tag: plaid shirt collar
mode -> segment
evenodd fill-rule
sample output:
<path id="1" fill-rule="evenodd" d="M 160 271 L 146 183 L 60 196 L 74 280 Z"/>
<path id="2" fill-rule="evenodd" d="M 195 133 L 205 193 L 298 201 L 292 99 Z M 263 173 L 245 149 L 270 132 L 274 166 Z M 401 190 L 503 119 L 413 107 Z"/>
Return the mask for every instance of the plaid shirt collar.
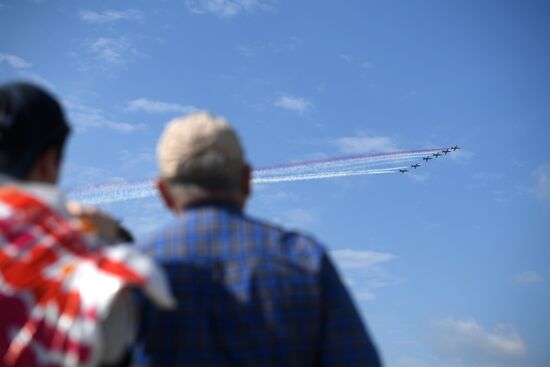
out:
<path id="1" fill-rule="evenodd" d="M 197 209 L 210 207 L 224 209 L 231 212 L 242 213 L 242 209 L 240 205 L 234 201 L 225 199 L 207 199 L 194 202 L 188 205 L 183 209 L 183 213 Z"/>

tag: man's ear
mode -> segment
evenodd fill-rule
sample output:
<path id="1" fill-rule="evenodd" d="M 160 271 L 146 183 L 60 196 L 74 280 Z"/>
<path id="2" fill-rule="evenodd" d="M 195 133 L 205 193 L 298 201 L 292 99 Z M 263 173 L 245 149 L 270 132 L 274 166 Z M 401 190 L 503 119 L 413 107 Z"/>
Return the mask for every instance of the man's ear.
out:
<path id="1" fill-rule="evenodd" d="M 247 199 L 250 196 L 251 192 L 251 169 L 250 165 L 246 164 L 243 168 L 242 174 L 241 189 L 241 193 L 243 197 L 243 201 Z"/>
<path id="2" fill-rule="evenodd" d="M 171 210 L 176 210 L 175 203 L 170 193 L 168 186 L 166 182 L 159 178 L 155 181 L 155 185 L 160 194 L 163 201 L 166 206 L 167 207 Z"/>

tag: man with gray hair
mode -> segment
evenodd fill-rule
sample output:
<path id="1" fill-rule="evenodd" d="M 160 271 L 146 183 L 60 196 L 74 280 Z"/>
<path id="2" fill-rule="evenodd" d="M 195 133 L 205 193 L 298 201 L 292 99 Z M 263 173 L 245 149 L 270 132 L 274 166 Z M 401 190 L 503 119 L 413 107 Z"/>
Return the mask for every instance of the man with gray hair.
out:
<path id="1" fill-rule="evenodd" d="M 324 248 L 311 238 L 249 217 L 243 211 L 251 187 L 251 170 L 246 161 L 237 135 L 224 119 L 201 112 L 171 122 L 161 136 L 157 151 L 160 176 L 156 184 L 165 203 L 177 216 L 176 220 L 141 244 L 140 248 L 157 259 L 167 272 L 179 305 L 175 311 L 164 312 L 144 302 L 141 340 L 135 349 L 135 363 L 142 366 L 381 366 L 378 354 L 352 301 Z"/>

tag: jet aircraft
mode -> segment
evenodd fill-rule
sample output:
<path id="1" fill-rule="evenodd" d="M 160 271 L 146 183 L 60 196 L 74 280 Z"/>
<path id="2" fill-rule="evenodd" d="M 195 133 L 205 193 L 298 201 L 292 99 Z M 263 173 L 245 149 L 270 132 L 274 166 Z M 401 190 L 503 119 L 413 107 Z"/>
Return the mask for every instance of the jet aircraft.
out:
<path id="1" fill-rule="evenodd" d="M 451 146 L 451 150 L 455 151 L 461 148 L 457 145 L 456 145 L 452 147 Z"/>
<path id="2" fill-rule="evenodd" d="M 415 169 L 416 169 L 422 165 L 418 164 L 412 164 L 411 167 Z"/>
<path id="3" fill-rule="evenodd" d="M 421 158 L 427 162 L 432 159 L 431 157 L 428 156 Z"/>
<path id="4" fill-rule="evenodd" d="M 399 172 L 402 173 L 408 172 L 408 170 L 406 169 L 399 169 Z"/>
<path id="5" fill-rule="evenodd" d="M 442 153 L 437 152 L 432 155 L 436 158 L 437 158 L 442 155 L 440 154 Z"/>
<path id="6" fill-rule="evenodd" d="M 446 150 L 445 148 L 442 152 L 446 155 L 451 152 L 450 151 L 447 147 Z"/>

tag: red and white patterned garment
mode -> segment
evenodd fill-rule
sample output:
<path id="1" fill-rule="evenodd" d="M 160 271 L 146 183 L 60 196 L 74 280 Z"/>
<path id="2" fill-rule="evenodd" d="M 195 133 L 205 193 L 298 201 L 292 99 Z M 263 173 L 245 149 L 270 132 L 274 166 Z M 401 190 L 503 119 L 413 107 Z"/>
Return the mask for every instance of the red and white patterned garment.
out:
<path id="1" fill-rule="evenodd" d="M 127 286 L 138 286 L 160 306 L 170 307 L 174 304 L 164 275 L 150 259 L 126 246 L 107 247 L 95 236 L 85 233 L 81 222 L 65 217 L 36 197 L 15 186 L 0 186 L 0 366 L 51 367 L 60 366 L 92 366 L 97 359 L 97 350 L 101 344 L 100 322 L 107 316 L 117 294 Z"/>

